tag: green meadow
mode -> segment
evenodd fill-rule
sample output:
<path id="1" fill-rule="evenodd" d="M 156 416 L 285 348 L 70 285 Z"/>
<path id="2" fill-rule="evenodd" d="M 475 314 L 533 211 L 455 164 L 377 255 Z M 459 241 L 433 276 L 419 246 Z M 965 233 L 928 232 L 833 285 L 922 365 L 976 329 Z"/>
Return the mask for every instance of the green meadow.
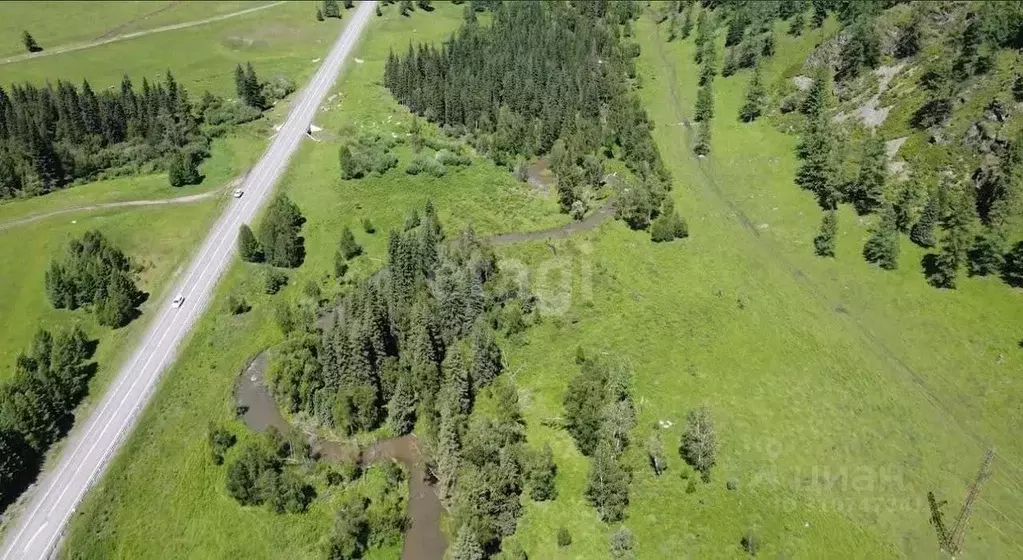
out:
<path id="1" fill-rule="evenodd" d="M 812 196 L 794 185 L 796 136 L 782 132 L 771 117 L 746 125 L 737 119 L 750 73 L 716 79 L 711 155 L 702 161 L 692 155 L 690 121 L 697 89 L 692 40 L 668 43 L 647 14 L 635 26 L 642 100 L 656 128 L 652 133 L 674 178 L 673 198 L 689 224 L 690 238 L 661 245 L 615 221 L 553 244 L 540 241 L 498 248 L 507 266 L 522 263 L 547 310 L 521 341 L 504 343 L 506 368 L 518 386 L 530 446 L 550 442 L 558 465 L 558 499 L 540 504 L 527 500 L 514 538 L 534 558 L 606 558 L 611 527 L 601 523 L 583 496 L 589 462 L 557 424 L 567 383 L 577 372 L 575 348 L 618 356 L 631 362 L 638 421 L 627 458 L 634 472 L 625 526 L 635 533 L 638 558 L 739 557 L 741 536 L 757 533 L 764 557 L 936 557 L 939 553 L 926 499 L 929 490 L 948 503 L 946 514 L 955 515 L 988 446 L 999 450 L 993 473 L 976 505 L 965 548 L 976 557 L 1018 556 L 1023 478 L 1022 418 L 1017 414 L 1023 358 L 1017 346 L 1023 330 L 1018 293 L 995 279 L 962 279 L 957 291 L 934 290 L 920 273 L 921 250 L 903 238 L 901 268 L 891 273 L 865 263 L 860 253 L 871 219 L 858 219 L 848 207 L 841 210 L 837 259 L 818 259 L 811 248 L 821 214 Z M 343 226 L 350 226 L 365 250 L 348 274 L 364 278 L 384 264 L 388 230 L 401 225 L 409 209 L 432 199 L 449 233 L 470 225 L 480 234 L 540 230 L 568 222 L 553 197 L 519 182 L 481 157 L 438 178 L 404 174 L 411 147 L 398 145 L 399 167 L 352 182 L 339 179 L 337 153 L 341 140 L 362 133 L 405 135 L 413 121 L 380 84 L 388 49 L 406 49 L 409 40 L 441 41 L 459 25 L 462 8 L 438 4 L 435 11 L 400 18 L 392 5 L 375 19 L 317 119 L 319 141 L 305 140 L 280 187 L 304 213 L 305 261 L 280 295 L 264 295 L 260 267 L 236 262 L 219 287 L 216 299 L 108 471 L 80 508 L 64 546 L 65 557 L 321 558 L 338 495 L 325 491 L 305 515 L 281 515 L 239 506 L 224 491 L 224 469 L 213 465 L 206 442 L 209 422 L 223 423 L 243 438 L 252 437 L 234 416 L 233 381 L 249 358 L 283 338 L 273 319 L 279 302 L 301 300 L 313 285 L 326 299 L 345 291 L 332 276 L 332 258 Z M 710 482 L 700 482 L 676 453 L 687 411 L 707 406 L 717 425 L 718 455 Z M 779 89 L 831 26 L 796 39 L 777 29 L 777 52 L 764 69 L 766 82 Z M 657 431 L 664 442 L 670 468 L 657 478 L 646 465 L 645 440 Z M 233 317 L 225 308 L 229 296 L 244 297 L 253 310 Z M 573 543 L 564 549 L 555 545 L 558 527 L 569 529 Z M 362 230 L 365 217 L 376 226 L 376 234 Z"/>

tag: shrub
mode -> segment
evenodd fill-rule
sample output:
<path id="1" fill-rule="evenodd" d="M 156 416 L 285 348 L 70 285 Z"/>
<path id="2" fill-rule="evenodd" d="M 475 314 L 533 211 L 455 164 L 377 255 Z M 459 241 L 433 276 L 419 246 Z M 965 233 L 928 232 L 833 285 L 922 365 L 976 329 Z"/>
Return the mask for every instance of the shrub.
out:
<path id="1" fill-rule="evenodd" d="M 211 425 L 209 429 L 208 438 L 214 463 L 217 465 L 223 464 L 223 455 L 236 443 L 236 436 L 220 426 Z"/>
<path id="2" fill-rule="evenodd" d="M 266 294 L 273 295 L 279 292 L 281 288 L 287 284 L 288 280 L 287 274 L 277 269 L 268 266 L 264 274 L 264 290 Z"/>
<path id="3" fill-rule="evenodd" d="M 631 560 L 634 556 L 634 549 L 635 541 L 632 531 L 622 526 L 611 535 L 609 551 L 612 558 L 616 560 Z"/>
<path id="4" fill-rule="evenodd" d="M 568 530 L 564 527 L 560 527 L 557 532 L 557 545 L 560 547 L 567 547 L 572 543 L 572 539 L 571 535 Z"/>
<path id="5" fill-rule="evenodd" d="M 472 161 L 469 156 L 455 153 L 446 149 L 441 149 L 436 155 L 436 160 L 444 165 L 465 166 L 470 165 Z"/>
<path id="6" fill-rule="evenodd" d="M 375 227 L 369 218 L 364 218 L 362 223 L 365 232 L 369 234 L 375 233 Z"/>
<path id="7" fill-rule="evenodd" d="M 433 158 L 419 154 L 409 163 L 405 170 L 407 174 L 413 175 L 417 175 L 422 173 L 426 173 L 435 177 L 440 177 L 446 174 L 446 169 L 443 164 Z"/>
<path id="8" fill-rule="evenodd" d="M 227 300 L 227 308 L 230 313 L 234 315 L 238 315 L 243 314 L 251 310 L 251 307 L 242 296 L 231 294 Z"/>
<path id="9" fill-rule="evenodd" d="M 756 556 L 760 546 L 759 538 L 751 529 L 740 539 L 740 544 L 744 550 L 752 556 Z"/>

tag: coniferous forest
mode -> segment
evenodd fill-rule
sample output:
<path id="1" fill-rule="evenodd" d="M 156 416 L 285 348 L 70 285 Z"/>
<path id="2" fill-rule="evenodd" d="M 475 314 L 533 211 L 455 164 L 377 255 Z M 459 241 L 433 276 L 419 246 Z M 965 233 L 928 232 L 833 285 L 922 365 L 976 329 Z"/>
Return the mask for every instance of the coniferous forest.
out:
<path id="1" fill-rule="evenodd" d="M 494 11 L 493 24 L 485 27 L 477 24 L 473 10 L 467 10 L 468 20 L 444 46 L 410 45 L 405 56 L 389 55 L 383 83 L 401 103 L 417 114 L 452 131 L 472 133 L 478 148 L 500 165 L 514 166 L 524 160 L 548 154 L 563 210 L 579 218 L 585 212 L 583 190 L 598 187 L 604 180 L 602 157 L 619 157 L 634 173 L 640 183 L 627 190 L 643 198 L 622 215 L 631 226 L 645 228 L 656 214 L 672 182 L 650 134 L 652 124 L 631 89 L 636 72 L 633 59 L 640 54 L 636 45 L 620 38 L 622 26 L 634 16 L 634 3 L 593 3 L 570 4 L 502 3 Z"/>

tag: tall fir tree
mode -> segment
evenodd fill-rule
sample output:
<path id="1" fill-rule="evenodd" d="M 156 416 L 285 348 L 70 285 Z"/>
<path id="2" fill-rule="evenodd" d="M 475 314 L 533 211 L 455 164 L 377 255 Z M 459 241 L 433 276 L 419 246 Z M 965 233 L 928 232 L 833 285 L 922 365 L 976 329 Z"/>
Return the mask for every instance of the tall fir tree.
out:
<path id="1" fill-rule="evenodd" d="M 815 252 L 818 256 L 825 257 L 834 257 L 837 232 L 837 212 L 834 210 L 829 210 L 824 213 L 818 235 L 813 240 Z"/>
<path id="2" fill-rule="evenodd" d="M 748 87 L 744 104 L 740 111 L 740 119 L 745 122 L 752 122 L 762 114 L 766 98 L 766 93 L 762 84 L 760 67 L 759 65 L 754 68 Z"/>
<path id="3" fill-rule="evenodd" d="M 851 190 L 848 195 L 857 211 L 861 215 L 872 213 L 882 205 L 883 201 L 887 171 L 887 156 L 885 144 L 879 134 L 873 134 L 865 141 L 860 162 L 859 172 Z"/>
<path id="4" fill-rule="evenodd" d="M 927 248 L 933 247 L 936 243 L 935 234 L 935 229 L 940 219 L 940 205 L 937 192 L 932 192 L 929 196 L 920 216 L 910 230 L 910 238 L 913 242 L 922 247 Z"/>
<path id="5" fill-rule="evenodd" d="M 880 214 L 880 219 L 871 230 L 871 234 L 865 244 L 863 251 L 864 256 L 867 261 L 874 263 L 887 270 L 894 270 L 898 268 L 900 245 L 896 214 L 892 205 L 886 204 Z"/>

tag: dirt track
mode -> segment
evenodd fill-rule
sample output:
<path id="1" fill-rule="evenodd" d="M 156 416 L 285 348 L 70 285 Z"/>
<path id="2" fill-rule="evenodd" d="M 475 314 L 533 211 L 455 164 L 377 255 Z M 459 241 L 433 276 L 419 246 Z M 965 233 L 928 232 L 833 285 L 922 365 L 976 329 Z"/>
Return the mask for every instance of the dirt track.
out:
<path id="1" fill-rule="evenodd" d="M 284 0 L 276 2 L 208 18 L 179 23 L 131 33 L 102 38 L 94 41 L 54 47 L 35 53 L 26 53 L 5 58 L 0 61 L 0 65 L 8 64 L 27 60 L 82 50 L 114 42 L 136 38 L 156 33 L 177 30 L 223 20 L 238 16 L 285 4 Z"/>
<path id="2" fill-rule="evenodd" d="M 165 199 L 141 200 L 126 201 L 71 207 L 49 212 L 32 215 L 7 222 L 0 223 L 0 231 L 46 219 L 55 216 L 72 213 L 111 208 L 162 205 L 188 203 L 208 199 L 214 197 L 220 189 L 203 193 Z"/>

